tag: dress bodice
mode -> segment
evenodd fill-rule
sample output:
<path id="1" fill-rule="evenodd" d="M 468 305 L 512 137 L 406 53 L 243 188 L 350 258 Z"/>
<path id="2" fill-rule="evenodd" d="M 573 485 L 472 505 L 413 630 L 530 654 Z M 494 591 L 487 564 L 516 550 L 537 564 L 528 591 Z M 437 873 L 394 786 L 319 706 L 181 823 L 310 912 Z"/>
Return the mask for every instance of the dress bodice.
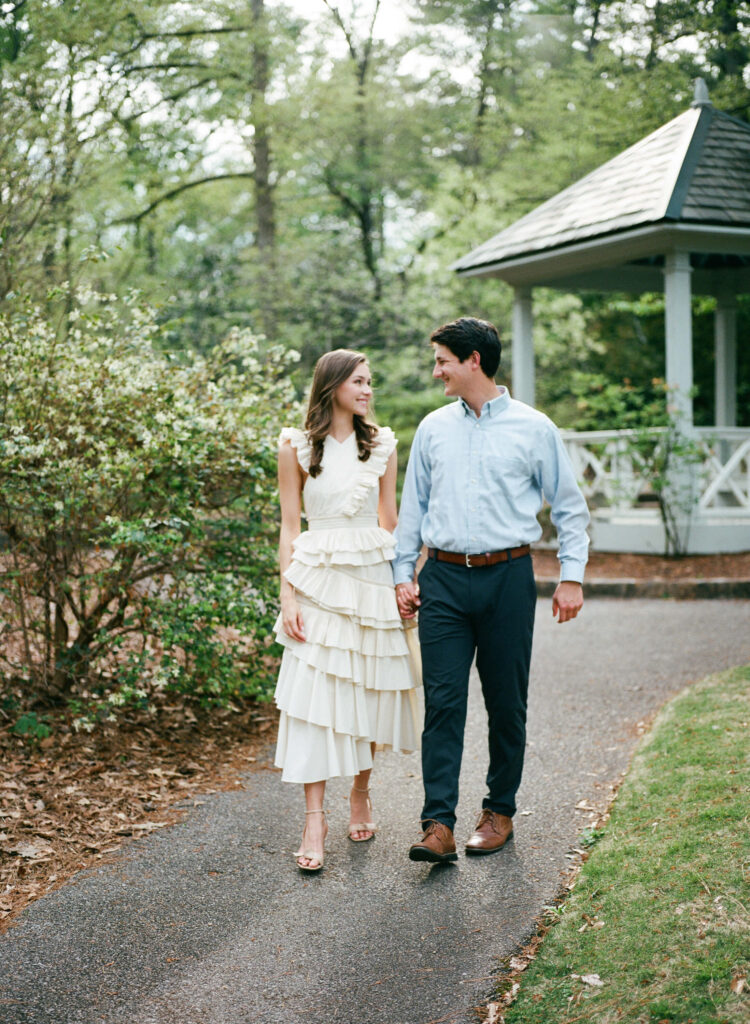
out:
<path id="1" fill-rule="evenodd" d="M 329 525 L 333 519 L 341 519 L 340 525 L 359 524 L 376 525 L 379 496 L 379 480 L 385 471 L 389 457 L 396 445 L 396 439 L 390 428 L 380 428 L 375 445 L 368 460 L 360 462 L 355 432 L 351 433 L 345 441 L 339 442 L 330 435 L 325 438 L 321 473 L 316 477 L 307 476 L 303 489 L 304 510 L 309 525 L 314 529 L 317 523 Z M 285 428 L 279 442 L 289 441 L 295 449 L 300 466 L 307 473 L 309 469 L 311 449 L 304 432 L 295 428 Z"/>

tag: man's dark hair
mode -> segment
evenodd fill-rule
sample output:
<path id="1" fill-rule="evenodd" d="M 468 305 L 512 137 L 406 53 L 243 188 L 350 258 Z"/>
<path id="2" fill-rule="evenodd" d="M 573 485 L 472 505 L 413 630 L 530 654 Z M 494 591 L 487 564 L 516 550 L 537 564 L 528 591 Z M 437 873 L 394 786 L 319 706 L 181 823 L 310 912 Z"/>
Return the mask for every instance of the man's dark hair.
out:
<path id="1" fill-rule="evenodd" d="M 492 323 L 472 317 L 462 317 L 452 322 L 442 325 L 433 332 L 429 342 L 445 346 L 463 363 L 475 350 L 479 353 L 481 370 L 488 378 L 493 378 L 500 364 L 501 344 L 497 330 Z"/>

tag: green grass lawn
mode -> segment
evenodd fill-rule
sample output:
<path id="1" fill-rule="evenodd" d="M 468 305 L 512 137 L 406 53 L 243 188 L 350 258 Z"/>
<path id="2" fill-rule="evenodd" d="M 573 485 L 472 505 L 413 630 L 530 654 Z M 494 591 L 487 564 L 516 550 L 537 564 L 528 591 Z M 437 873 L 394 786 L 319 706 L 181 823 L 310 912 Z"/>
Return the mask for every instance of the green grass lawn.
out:
<path id="1" fill-rule="evenodd" d="M 750 878 L 750 792 L 748 767 L 750 712 L 750 669 L 750 665 L 713 676 L 685 691 L 663 709 L 641 745 L 619 793 L 611 817 L 533 963 L 522 976 L 518 1001 L 504 1013 L 505 1024 L 554 1024 L 627 1022 L 695 1024 L 750 1021 L 750 993 L 746 982 L 750 952 L 750 916 L 748 912 L 748 882 Z"/>

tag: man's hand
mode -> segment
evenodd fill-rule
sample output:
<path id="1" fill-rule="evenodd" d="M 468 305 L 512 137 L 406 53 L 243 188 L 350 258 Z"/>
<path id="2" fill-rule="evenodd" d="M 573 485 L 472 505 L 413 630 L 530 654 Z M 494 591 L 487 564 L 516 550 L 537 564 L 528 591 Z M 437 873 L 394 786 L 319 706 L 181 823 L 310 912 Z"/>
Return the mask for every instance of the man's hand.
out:
<path id="1" fill-rule="evenodd" d="M 553 617 L 557 616 L 560 624 L 575 618 L 583 605 L 583 589 L 580 583 L 572 581 L 564 581 L 559 583 L 553 595 L 552 602 L 552 611 Z"/>
<path id="2" fill-rule="evenodd" d="M 402 619 L 410 619 L 415 617 L 418 608 L 420 604 L 419 591 L 418 585 L 414 582 L 396 584 L 396 597 L 399 613 Z"/>

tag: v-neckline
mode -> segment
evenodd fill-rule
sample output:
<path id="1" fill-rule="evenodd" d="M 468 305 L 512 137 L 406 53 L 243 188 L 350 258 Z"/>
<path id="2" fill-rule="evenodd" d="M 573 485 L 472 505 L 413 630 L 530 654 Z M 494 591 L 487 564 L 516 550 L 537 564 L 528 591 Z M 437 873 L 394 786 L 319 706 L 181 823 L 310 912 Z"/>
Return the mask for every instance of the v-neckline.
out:
<path id="1" fill-rule="evenodd" d="M 346 444 L 355 435 L 355 431 L 353 429 L 350 434 L 342 441 L 338 441 L 331 433 L 326 436 L 340 447 Z"/>

